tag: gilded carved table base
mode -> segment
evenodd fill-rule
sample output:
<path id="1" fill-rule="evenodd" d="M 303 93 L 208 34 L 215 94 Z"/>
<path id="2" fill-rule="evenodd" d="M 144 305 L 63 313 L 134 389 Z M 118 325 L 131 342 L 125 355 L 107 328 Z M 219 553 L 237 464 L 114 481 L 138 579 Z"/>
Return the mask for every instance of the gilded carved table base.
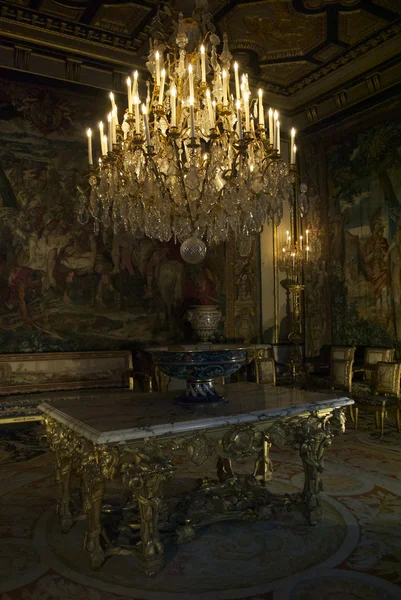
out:
<path id="1" fill-rule="evenodd" d="M 49 417 L 45 418 L 48 437 L 56 456 L 56 475 L 60 490 L 57 513 L 62 531 L 67 533 L 78 516 L 71 513 L 70 482 L 72 469 L 81 476 L 82 512 L 86 514 L 87 524 L 84 546 L 90 558 L 91 567 L 98 570 L 108 556 L 119 554 L 137 554 L 142 568 L 147 576 L 155 576 L 163 566 L 163 540 L 172 538 L 179 543 L 187 542 L 194 537 L 196 529 L 217 521 L 240 519 L 249 521 L 269 518 L 280 510 L 301 510 L 310 525 L 316 524 L 321 515 L 321 498 L 324 449 L 331 443 L 335 422 L 340 430 L 344 429 L 344 412 L 340 409 L 333 412 L 286 418 L 280 421 L 262 422 L 255 425 L 242 424 L 170 439 L 157 438 L 137 445 L 125 446 L 122 452 L 118 446 L 95 445 Z M 103 494 L 108 481 L 118 477 L 128 494 L 128 504 L 136 508 L 136 523 L 129 523 L 130 530 L 139 531 L 140 539 L 136 545 L 116 541 L 105 532 L 102 516 Z M 299 450 L 304 470 L 304 486 L 302 491 L 294 494 L 275 494 L 268 490 L 273 471 L 268 452 L 272 444 L 280 447 L 288 443 Z M 173 459 L 176 451 L 183 453 L 196 465 L 200 465 L 213 456 L 217 457 L 216 479 L 204 478 L 196 491 L 176 499 L 163 500 L 163 484 L 174 476 L 175 470 Z M 237 472 L 237 466 L 254 457 L 253 473 L 248 474 Z"/>

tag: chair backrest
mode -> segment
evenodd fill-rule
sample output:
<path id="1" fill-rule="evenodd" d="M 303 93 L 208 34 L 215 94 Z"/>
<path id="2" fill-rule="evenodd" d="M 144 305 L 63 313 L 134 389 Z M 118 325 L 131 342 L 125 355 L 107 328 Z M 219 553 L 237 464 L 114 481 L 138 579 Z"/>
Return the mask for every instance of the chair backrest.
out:
<path id="1" fill-rule="evenodd" d="M 364 379 L 370 381 L 375 370 L 378 362 L 393 362 L 395 354 L 395 349 L 381 348 L 368 347 L 365 349 L 364 362 Z"/>
<path id="2" fill-rule="evenodd" d="M 376 395 L 386 395 L 400 398 L 401 365 L 401 362 L 378 362 L 376 366 L 374 389 Z"/>
<path id="3" fill-rule="evenodd" d="M 346 346 L 332 346 L 330 356 L 330 362 L 337 360 L 354 360 L 355 353 L 356 347 Z"/>
<path id="4" fill-rule="evenodd" d="M 256 382 L 265 384 L 276 385 L 276 364 L 274 358 L 265 358 L 262 360 L 255 360 L 256 374 Z"/>
<path id="5" fill-rule="evenodd" d="M 330 374 L 331 386 L 334 388 L 338 388 L 343 389 L 350 392 L 352 385 L 352 377 L 353 359 L 349 360 L 339 359 L 337 360 L 332 360 L 330 366 Z"/>

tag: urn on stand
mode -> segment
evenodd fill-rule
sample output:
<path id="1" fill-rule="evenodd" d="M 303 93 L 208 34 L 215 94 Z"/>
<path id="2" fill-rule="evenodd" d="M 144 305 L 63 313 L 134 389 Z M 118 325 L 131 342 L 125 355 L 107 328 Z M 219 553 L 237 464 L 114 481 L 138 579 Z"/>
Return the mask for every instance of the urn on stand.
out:
<path id="1" fill-rule="evenodd" d="M 194 305 L 187 311 L 187 319 L 190 323 L 200 341 L 207 342 L 216 337 L 219 333 L 219 325 L 223 318 L 221 311 L 217 305 Z"/>

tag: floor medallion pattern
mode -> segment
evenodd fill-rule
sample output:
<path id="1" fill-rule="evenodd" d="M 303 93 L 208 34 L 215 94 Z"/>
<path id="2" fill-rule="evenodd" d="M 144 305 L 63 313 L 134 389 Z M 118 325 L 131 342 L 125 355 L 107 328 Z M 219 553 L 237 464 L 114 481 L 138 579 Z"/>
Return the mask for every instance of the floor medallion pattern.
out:
<path id="1" fill-rule="evenodd" d="M 85 522 L 79 521 L 67 535 L 61 534 L 55 522 L 54 507 L 56 490 L 53 477 L 53 456 L 40 450 L 24 454 L 32 457 L 21 461 L 24 442 L 20 440 L 18 458 L 8 459 L 3 445 L 3 463 L 0 467 L 0 600 L 316 600 L 401 600 L 401 453 L 389 444 L 372 443 L 371 431 L 349 432 L 336 440 L 326 454 L 324 518 L 316 527 L 309 527 L 298 513 L 285 513 L 270 521 L 254 523 L 230 522 L 215 524 L 202 530 L 191 543 L 180 546 L 167 546 L 165 569 L 154 579 L 144 578 L 133 557 L 111 557 L 98 572 L 91 571 L 81 543 Z M 302 467 L 296 453 L 288 449 L 272 454 L 276 478 L 274 491 L 293 491 L 302 485 Z M 24 439 L 30 448 L 36 448 L 32 434 Z M 183 481 L 188 482 L 192 473 L 182 470 Z"/>

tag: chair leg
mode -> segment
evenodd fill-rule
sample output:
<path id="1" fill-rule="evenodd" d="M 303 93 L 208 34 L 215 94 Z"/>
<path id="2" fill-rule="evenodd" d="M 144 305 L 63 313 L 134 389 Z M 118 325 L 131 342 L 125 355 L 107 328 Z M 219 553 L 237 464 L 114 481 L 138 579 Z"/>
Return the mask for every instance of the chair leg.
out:
<path id="1" fill-rule="evenodd" d="M 355 419 L 353 407 L 352 405 L 349 406 L 349 410 L 351 421 L 351 422 L 355 424 Z"/>
<path id="2" fill-rule="evenodd" d="M 386 412 L 383 408 L 380 415 L 380 436 L 382 437 L 384 434 L 384 422 L 386 414 Z"/>
<path id="3" fill-rule="evenodd" d="M 359 412 L 359 408 L 357 407 L 355 407 L 355 414 L 354 429 L 357 430 L 358 426 L 358 420 Z"/>

